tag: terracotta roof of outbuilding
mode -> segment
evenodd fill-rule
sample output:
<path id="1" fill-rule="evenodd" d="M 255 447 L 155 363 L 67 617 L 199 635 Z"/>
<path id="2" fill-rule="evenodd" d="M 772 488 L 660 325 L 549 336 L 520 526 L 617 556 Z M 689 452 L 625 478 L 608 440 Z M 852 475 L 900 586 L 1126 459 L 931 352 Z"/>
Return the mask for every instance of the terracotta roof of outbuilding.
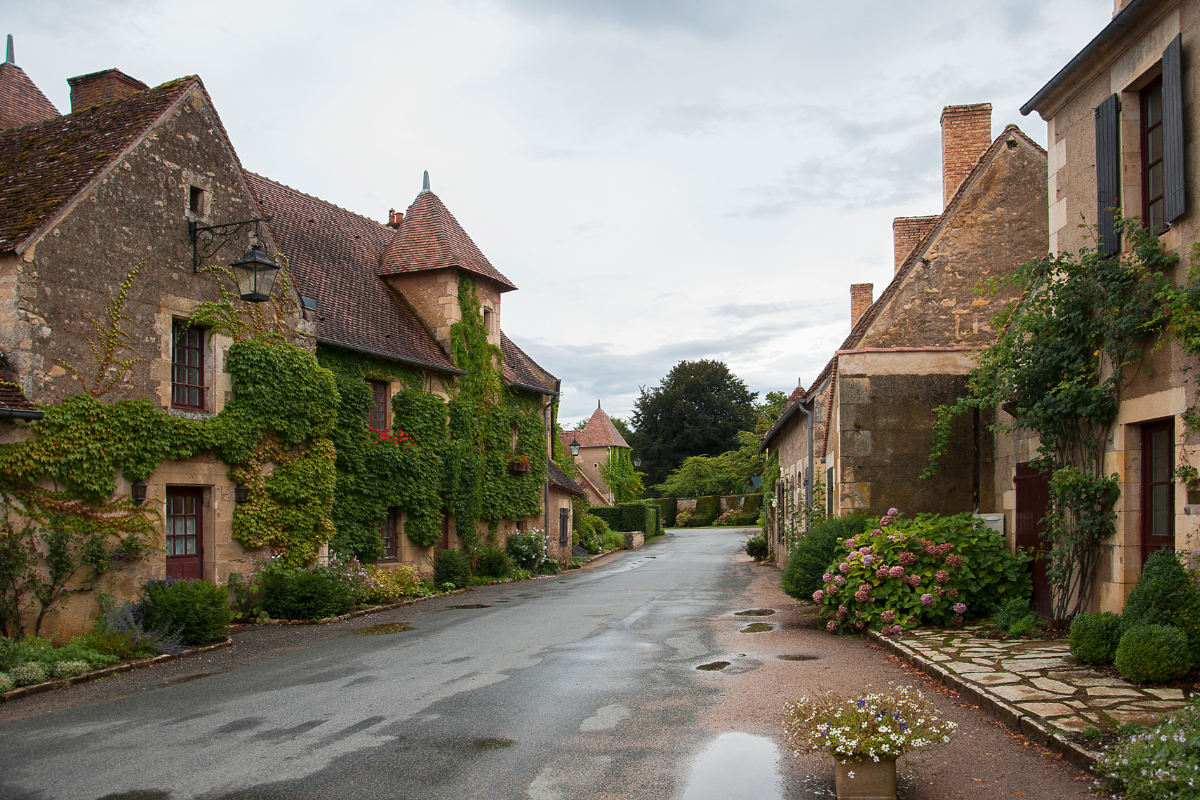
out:
<path id="1" fill-rule="evenodd" d="M 553 461 L 548 461 L 548 478 L 553 485 L 576 496 L 587 497 L 587 492 L 577 484 Z"/>
<path id="2" fill-rule="evenodd" d="M 604 411 L 598 408 L 593 414 L 586 425 L 582 430 L 562 432 L 564 437 L 572 436 L 578 440 L 581 447 L 616 447 L 631 448 Z M 565 438 L 565 443 L 569 445 L 571 438 Z"/>
<path id="3" fill-rule="evenodd" d="M 271 218 L 269 226 L 280 251 L 286 256 L 300 295 L 317 300 L 318 340 L 324 342 L 445 371 L 456 371 L 449 358 L 410 308 L 392 292 L 377 274 L 380 259 L 394 232 L 386 226 L 256 174 L 246 172 L 248 182 L 263 211 Z"/>
<path id="4" fill-rule="evenodd" d="M 0 409 L 7 412 L 14 412 L 31 417 L 40 418 L 43 412 L 27 399 L 19 385 L 0 380 Z"/>
<path id="5" fill-rule="evenodd" d="M 0 129 L 12 128 L 49 120 L 59 116 L 59 112 L 19 66 L 11 62 L 2 62 L 0 66 Z"/>
<path id="6" fill-rule="evenodd" d="M 102 174 L 190 89 L 200 84 L 198 77 L 188 77 L 169 82 L 155 88 L 72 114 L 0 132 L 0 194 L 5 200 L 0 206 L 0 251 L 16 250 L 45 223 L 65 208 L 71 200 Z"/>
<path id="7" fill-rule="evenodd" d="M 515 290 L 516 286 L 495 269 L 439 198 L 432 191 L 422 191 L 410 206 L 384 255 L 379 275 L 388 275 L 456 267 L 466 272 L 499 283 L 501 292 Z"/>
<path id="8" fill-rule="evenodd" d="M 544 392 L 553 392 L 557 378 L 542 368 L 520 348 L 505 334 L 501 332 L 502 370 L 505 383 Z"/>

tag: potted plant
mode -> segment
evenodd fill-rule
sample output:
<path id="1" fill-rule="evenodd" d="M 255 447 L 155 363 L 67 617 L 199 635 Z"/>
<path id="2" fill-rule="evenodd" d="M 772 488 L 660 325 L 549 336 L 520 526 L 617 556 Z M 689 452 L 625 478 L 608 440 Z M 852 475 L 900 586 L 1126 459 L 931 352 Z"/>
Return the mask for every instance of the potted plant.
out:
<path id="1" fill-rule="evenodd" d="M 803 697 L 784 706 L 783 729 L 796 755 L 809 750 L 827 750 L 835 759 L 837 798 L 892 800 L 896 797 L 896 758 L 906 752 L 948 742 L 956 723 L 938 718 L 932 705 L 914 689 L 890 684 L 886 692 L 868 691 L 858 698 L 847 698 L 827 692 L 815 697 Z"/>
<path id="2" fill-rule="evenodd" d="M 517 473 L 525 473 L 529 471 L 530 467 L 530 457 L 526 454 L 513 454 L 508 457 L 508 468 L 510 472 Z"/>

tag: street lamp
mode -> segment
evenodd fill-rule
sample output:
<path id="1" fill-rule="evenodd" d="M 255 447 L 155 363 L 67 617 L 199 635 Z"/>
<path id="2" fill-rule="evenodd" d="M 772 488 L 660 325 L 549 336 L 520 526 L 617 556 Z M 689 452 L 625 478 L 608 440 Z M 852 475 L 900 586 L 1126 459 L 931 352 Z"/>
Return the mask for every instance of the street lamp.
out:
<path id="1" fill-rule="evenodd" d="M 642 463 L 641 459 L 638 457 L 634 457 L 633 462 L 634 467 L 639 469 Z"/>
<path id="2" fill-rule="evenodd" d="M 255 244 L 246 253 L 243 258 L 231 264 L 238 286 L 241 299 L 248 302 L 259 303 L 268 301 L 280 266 L 268 257 L 264 251 Z"/>
<path id="3" fill-rule="evenodd" d="M 572 457 L 577 457 L 579 454 L 580 444 L 574 436 L 573 439 L 569 446 Z"/>

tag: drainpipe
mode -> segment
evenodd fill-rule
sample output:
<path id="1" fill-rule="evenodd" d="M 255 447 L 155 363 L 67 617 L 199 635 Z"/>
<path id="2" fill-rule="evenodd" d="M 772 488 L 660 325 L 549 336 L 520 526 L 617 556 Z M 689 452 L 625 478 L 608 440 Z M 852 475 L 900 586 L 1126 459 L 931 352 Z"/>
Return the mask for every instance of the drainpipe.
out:
<path id="1" fill-rule="evenodd" d="M 812 473 L 815 468 L 814 461 L 814 433 L 813 428 L 814 420 L 813 413 L 806 407 L 802 398 L 798 398 L 797 403 L 800 410 L 806 415 L 808 423 L 808 466 L 805 477 L 805 501 L 806 521 L 811 509 L 812 487 Z"/>
<path id="2" fill-rule="evenodd" d="M 547 440 L 548 449 L 547 456 L 548 462 L 552 460 L 553 448 L 553 437 L 554 433 L 552 423 L 553 415 L 549 413 L 549 409 L 557 403 L 561 393 L 561 379 L 555 382 L 555 393 L 543 408 L 543 412 L 547 433 Z M 547 467 L 547 474 L 544 484 L 544 559 L 548 559 L 548 555 L 550 531 L 550 517 L 549 496 L 550 487 L 549 470 Z"/>

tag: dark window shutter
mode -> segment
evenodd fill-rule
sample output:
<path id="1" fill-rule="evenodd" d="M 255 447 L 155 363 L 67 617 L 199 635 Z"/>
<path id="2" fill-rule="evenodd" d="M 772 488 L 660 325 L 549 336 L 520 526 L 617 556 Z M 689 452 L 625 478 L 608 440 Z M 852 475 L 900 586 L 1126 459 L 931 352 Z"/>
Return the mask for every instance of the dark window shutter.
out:
<path id="1" fill-rule="evenodd" d="M 1120 240 L 1115 228 L 1115 216 L 1120 207 L 1119 97 L 1114 93 L 1095 109 L 1096 141 L 1096 175 L 1097 179 L 1099 240 L 1097 246 L 1100 252 L 1107 255 L 1119 252 Z"/>
<path id="2" fill-rule="evenodd" d="M 1183 121 L 1182 54 L 1181 35 L 1177 35 L 1164 51 L 1162 63 L 1163 111 L 1163 147 L 1165 220 L 1169 224 L 1184 214 L 1186 207 L 1185 151 Z"/>

